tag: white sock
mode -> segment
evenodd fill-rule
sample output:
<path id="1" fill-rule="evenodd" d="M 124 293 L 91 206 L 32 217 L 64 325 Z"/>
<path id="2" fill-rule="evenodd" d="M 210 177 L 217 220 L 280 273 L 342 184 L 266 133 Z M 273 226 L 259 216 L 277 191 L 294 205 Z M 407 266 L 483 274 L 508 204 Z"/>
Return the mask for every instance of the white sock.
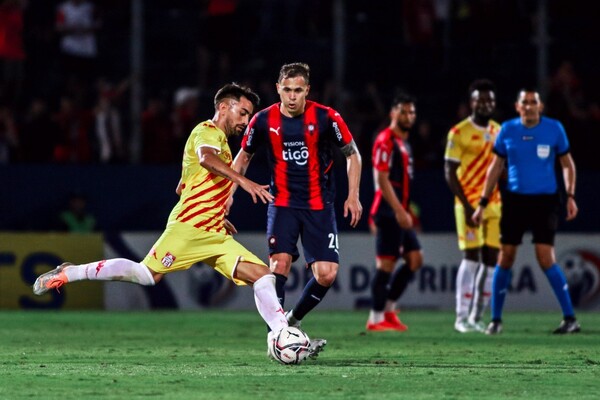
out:
<path id="1" fill-rule="evenodd" d="M 275 289 L 275 276 L 272 274 L 267 274 L 256 281 L 253 286 L 255 302 L 258 312 L 273 332 L 277 332 L 283 328 L 289 326 L 283 310 L 278 300 Z"/>
<path id="2" fill-rule="evenodd" d="M 387 300 L 385 305 L 384 312 L 395 312 L 396 310 L 396 305 L 397 305 L 396 301 L 388 300 Z"/>
<path id="3" fill-rule="evenodd" d="M 64 270 L 69 282 L 83 280 L 100 280 L 123 281 L 136 283 L 147 286 L 153 286 L 155 282 L 151 272 L 144 264 L 126 259 L 122 258 L 117 258 L 85 264 L 70 266 L 66 267 Z"/>
<path id="4" fill-rule="evenodd" d="M 378 311 L 370 310 L 369 318 L 369 322 L 373 324 L 376 324 L 382 322 L 384 319 L 384 312 L 380 311 Z"/>
<path id="5" fill-rule="evenodd" d="M 479 263 L 471 260 L 463 259 L 459 267 L 456 279 L 456 312 L 457 320 L 466 320 L 468 317 L 472 300 L 474 280 Z"/>

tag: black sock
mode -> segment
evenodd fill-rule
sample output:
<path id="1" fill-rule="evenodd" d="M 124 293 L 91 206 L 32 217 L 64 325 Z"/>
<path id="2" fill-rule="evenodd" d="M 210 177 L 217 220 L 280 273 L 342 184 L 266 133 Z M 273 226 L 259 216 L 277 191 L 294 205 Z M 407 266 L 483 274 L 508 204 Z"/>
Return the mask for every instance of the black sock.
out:
<path id="1" fill-rule="evenodd" d="M 306 285 L 301 296 L 293 310 L 293 316 L 298 320 L 302 320 L 303 317 L 320 303 L 329 289 L 329 287 L 326 287 L 319 284 L 314 277 Z"/>
<path id="2" fill-rule="evenodd" d="M 413 276 L 414 272 L 405 264 L 398 268 L 395 272 L 393 276 L 391 281 L 388 295 L 388 299 L 392 301 L 397 301 L 402 295 Z"/>
<path id="3" fill-rule="evenodd" d="M 371 284 L 372 300 L 372 310 L 377 311 L 383 311 L 385 307 L 385 303 L 388 296 L 388 290 L 387 288 L 391 273 L 377 269 L 374 277 Z"/>
<path id="4" fill-rule="evenodd" d="M 276 273 L 274 273 L 276 279 L 275 284 L 276 293 L 279 302 L 283 309 L 284 306 L 285 298 L 285 291 L 284 287 L 288 279 L 286 276 Z"/>

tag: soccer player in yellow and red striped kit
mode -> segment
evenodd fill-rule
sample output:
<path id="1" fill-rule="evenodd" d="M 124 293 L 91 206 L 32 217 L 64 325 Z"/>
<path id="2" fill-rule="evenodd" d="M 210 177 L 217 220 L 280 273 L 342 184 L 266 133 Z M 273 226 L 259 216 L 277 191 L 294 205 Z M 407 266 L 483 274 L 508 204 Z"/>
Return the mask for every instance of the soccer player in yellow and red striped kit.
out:
<path id="1" fill-rule="evenodd" d="M 500 125 L 491 118 L 495 108 L 495 87 L 491 81 L 484 79 L 473 81 L 469 88 L 471 115 L 449 130 L 445 154 L 445 176 L 449 186 L 455 197 L 455 214 L 459 248 L 464 254 L 458 270 L 456 281 L 456 313 L 455 330 L 462 333 L 474 331 L 484 332 L 485 326 L 480 318 L 490 298 L 493 270 L 497 260 L 499 245 L 500 196 L 497 188 L 492 194 L 481 225 L 477 226 L 471 218 L 478 204 L 488 167 L 493 157 L 492 150 Z"/>
<path id="2" fill-rule="evenodd" d="M 229 136 L 238 135 L 244 131 L 260 98 L 248 88 L 232 83 L 224 86 L 216 93 L 214 101 L 215 109 L 214 117 L 199 124 L 191 132 L 184 149 L 181 178 L 176 190 L 181 197 L 169 216 L 165 231 L 153 246 L 143 261 L 137 262 L 121 258 L 105 260 L 79 265 L 65 263 L 37 278 L 33 288 L 35 294 L 39 295 L 68 283 L 80 280 L 110 280 L 127 281 L 151 287 L 167 273 L 188 269 L 197 262 L 204 262 L 238 285 L 249 285 L 253 287 L 257 310 L 274 333 L 289 325 L 275 293 L 275 277 L 263 262 L 234 239 L 235 227 L 225 219 L 226 205 L 234 183 L 250 194 L 254 201 L 271 202 L 273 197 L 268 190 L 268 185 L 259 185 L 231 169 L 232 155 L 227 141 Z"/>

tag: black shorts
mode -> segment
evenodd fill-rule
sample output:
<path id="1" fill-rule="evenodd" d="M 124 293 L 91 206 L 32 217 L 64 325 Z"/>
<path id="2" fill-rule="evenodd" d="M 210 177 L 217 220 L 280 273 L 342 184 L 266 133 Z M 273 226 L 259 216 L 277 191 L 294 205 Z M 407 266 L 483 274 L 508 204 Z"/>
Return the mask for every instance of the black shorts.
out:
<path id="1" fill-rule="evenodd" d="M 332 204 L 321 210 L 314 210 L 280 207 L 268 205 L 267 237 L 269 249 L 269 254 L 282 253 L 291 254 L 294 262 L 299 258 L 299 252 L 297 246 L 298 238 L 300 237 L 306 262 L 310 265 L 316 261 L 325 261 L 339 263 L 338 235 L 335 212 Z"/>
<path id="2" fill-rule="evenodd" d="M 402 255 L 415 250 L 420 250 L 421 246 L 414 229 L 405 230 L 399 226 L 395 218 L 377 217 L 373 220 L 377 227 L 376 240 L 376 256 L 379 258 L 392 258 L 396 261 Z"/>
<path id="3" fill-rule="evenodd" d="M 506 191 L 502 193 L 502 211 L 500 223 L 501 241 L 502 244 L 518 245 L 522 243 L 522 238 L 525 231 L 531 230 L 533 237 L 532 243 L 554 245 L 554 240 L 558 225 L 559 209 L 559 198 L 557 194 L 528 195 L 517 194 Z"/>

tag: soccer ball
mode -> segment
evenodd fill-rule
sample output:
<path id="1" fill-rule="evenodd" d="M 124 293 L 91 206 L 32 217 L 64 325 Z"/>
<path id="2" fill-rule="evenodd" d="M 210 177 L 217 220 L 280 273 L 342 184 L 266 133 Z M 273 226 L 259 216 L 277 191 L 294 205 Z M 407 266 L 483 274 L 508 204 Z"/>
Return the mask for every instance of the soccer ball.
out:
<path id="1" fill-rule="evenodd" d="M 277 361 L 284 365 L 293 364 L 299 364 L 305 360 L 309 355 L 310 340 L 307 334 L 299 328 L 290 326 L 282 329 L 279 333 L 277 333 L 271 345 L 271 354 Z"/>

